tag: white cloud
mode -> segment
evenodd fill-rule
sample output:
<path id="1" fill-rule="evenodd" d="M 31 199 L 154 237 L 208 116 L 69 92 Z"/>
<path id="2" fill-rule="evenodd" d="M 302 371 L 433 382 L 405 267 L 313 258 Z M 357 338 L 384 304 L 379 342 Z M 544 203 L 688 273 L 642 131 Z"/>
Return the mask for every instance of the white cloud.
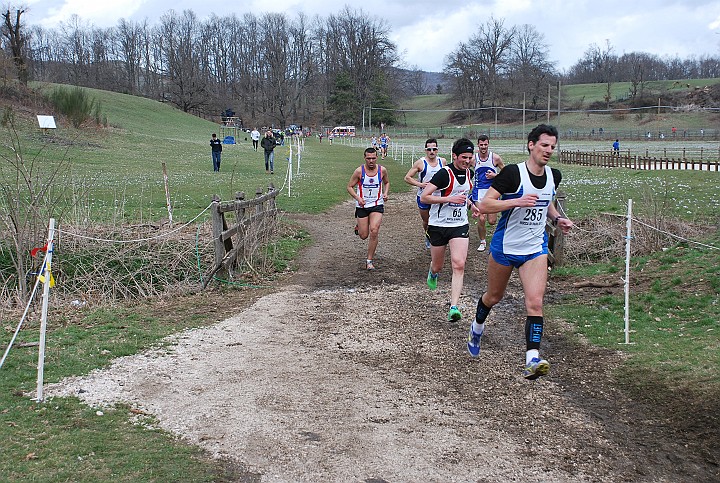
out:
<path id="1" fill-rule="evenodd" d="M 98 27 L 108 27 L 116 25 L 119 18 L 128 18 L 138 11 L 143 5 L 143 0 L 114 0 L 105 2 L 94 0 L 67 0 L 60 2 L 50 2 L 43 15 L 37 22 L 46 27 L 52 27 L 61 22 L 66 22 L 74 15 Z M 36 1 L 37 5 L 48 2 Z"/>

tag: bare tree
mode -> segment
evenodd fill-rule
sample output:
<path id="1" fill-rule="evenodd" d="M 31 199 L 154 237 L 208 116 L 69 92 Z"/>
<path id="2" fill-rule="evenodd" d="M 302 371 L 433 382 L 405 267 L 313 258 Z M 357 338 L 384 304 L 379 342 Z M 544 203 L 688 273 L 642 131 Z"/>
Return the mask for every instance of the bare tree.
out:
<path id="1" fill-rule="evenodd" d="M 423 95 L 429 93 L 429 87 L 426 81 L 424 72 L 415 65 L 407 73 L 405 77 L 405 83 L 407 87 L 407 90 L 410 95 Z"/>
<path id="2" fill-rule="evenodd" d="M 65 157 L 58 159 L 47 157 L 42 151 L 32 156 L 27 156 L 21 144 L 21 139 L 16 130 L 13 111 L 6 106 L 2 114 L 2 124 L 5 134 L 0 142 L 0 212 L 0 224 L 4 227 L 0 232 L 0 246 L 11 248 L 8 252 L 15 271 L 15 287 L 0 287 L 5 294 L 15 292 L 17 301 L 27 300 L 29 275 L 34 263 L 30 256 L 30 249 L 44 245 L 45 228 L 50 218 L 61 214 L 66 192 L 73 183 L 63 178 L 70 175 L 69 162 Z"/>
<path id="3" fill-rule="evenodd" d="M 549 49 L 544 40 L 544 36 L 532 25 L 524 24 L 516 29 L 512 49 L 510 61 L 509 76 L 512 88 L 511 92 L 518 94 L 524 94 L 530 108 L 536 110 L 546 101 L 548 83 L 555 82 L 554 64 L 549 61 Z"/>
<path id="4" fill-rule="evenodd" d="M 142 75 L 144 43 L 146 41 L 147 21 L 139 22 L 135 23 L 124 19 L 120 19 L 111 36 L 112 48 L 113 56 L 122 67 L 122 81 L 119 83 L 121 90 L 134 95 L 140 94 L 140 80 Z"/>
<path id="5" fill-rule="evenodd" d="M 180 17 L 173 10 L 163 16 L 155 37 L 160 57 L 161 73 L 165 79 L 163 86 L 162 99 L 175 105 L 186 112 L 201 112 L 209 101 L 207 88 L 208 79 L 202 69 L 202 64 L 197 54 L 201 51 L 199 39 L 200 26 L 195 13 L 186 9 Z"/>
<path id="6" fill-rule="evenodd" d="M 26 43 L 27 39 L 24 27 L 21 21 L 22 15 L 26 12 L 26 8 L 18 7 L 14 8 L 8 7 L 2 14 L 3 20 L 3 24 L 0 32 L 7 41 L 17 72 L 18 79 L 23 85 L 27 85 L 29 78 L 29 74 L 26 59 Z"/>

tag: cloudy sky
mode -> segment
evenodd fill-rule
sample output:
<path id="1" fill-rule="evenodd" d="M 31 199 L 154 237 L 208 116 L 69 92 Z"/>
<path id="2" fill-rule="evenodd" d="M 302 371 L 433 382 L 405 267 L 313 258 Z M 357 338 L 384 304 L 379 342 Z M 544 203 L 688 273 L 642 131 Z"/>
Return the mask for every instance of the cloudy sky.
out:
<path id="1" fill-rule="evenodd" d="M 684 58 L 706 55 L 720 56 L 720 0 L 547 0 L 540 2 L 529 0 L 479 0 L 473 1 L 439 0 L 366 0 L 358 4 L 364 13 L 385 20 L 390 27 L 390 34 L 407 66 L 440 72 L 445 57 L 461 42 L 466 42 L 480 25 L 486 23 L 490 16 L 505 20 L 505 27 L 530 23 L 542 34 L 549 47 L 550 57 L 562 72 L 580 59 L 592 43 L 604 48 L 608 41 L 618 55 L 632 51 Z M 193 10 L 201 19 L 213 13 L 221 17 L 231 14 L 283 12 L 293 19 L 295 12 L 302 11 L 309 16 L 334 14 L 343 8 L 343 4 L 324 0 L 258 0 L 209 2 L 193 0 L 9 0 L 14 4 L 29 6 L 26 22 L 53 28 L 75 15 L 97 27 L 115 26 L 118 19 L 141 20 L 147 18 L 153 25 L 163 13 L 173 9 L 180 14 L 184 10 Z"/>

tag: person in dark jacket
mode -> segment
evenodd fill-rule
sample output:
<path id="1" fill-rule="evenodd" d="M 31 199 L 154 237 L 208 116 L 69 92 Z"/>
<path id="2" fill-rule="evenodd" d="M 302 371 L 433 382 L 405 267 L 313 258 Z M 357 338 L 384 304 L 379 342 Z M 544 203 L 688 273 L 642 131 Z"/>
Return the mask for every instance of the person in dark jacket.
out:
<path id="1" fill-rule="evenodd" d="M 274 168 L 274 149 L 277 144 L 276 139 L 275 139 L 271 130 L 267 130 L 263 138 L 260 143 L 260 144 L 264 151 L 264 155 L 266 171 L 268 173 L 273 174 Z"/>
<path id="2" fill-rule="evenodd" d="M 215 172 L 219 172 L 220 168 L 221 159 L 222 145 L 221 141 L 217 138 L 216 133 L 213 133 L 210 142 L 212 158 L 213 165 L 213 169 Z"/>

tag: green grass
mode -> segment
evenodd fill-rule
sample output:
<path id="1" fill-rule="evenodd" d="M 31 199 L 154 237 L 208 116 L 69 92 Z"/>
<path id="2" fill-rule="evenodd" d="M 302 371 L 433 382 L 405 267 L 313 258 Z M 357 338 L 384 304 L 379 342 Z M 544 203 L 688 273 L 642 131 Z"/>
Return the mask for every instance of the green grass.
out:
<path id="1" fill-rule="evenodd" d="M 174 219 L 180 221 L 192 218 L 209 205 L 215 193 L 225 200 L 234 198 L 237 191 L 244 191 L 247 197 L 253 197 L 257 189 L 266 190 L 271 182 L 277 187 L 285 187 L 284 194 L 277 198 L 279 209 L 291 212 L 323 211 L 349 197 L 344 189 L 354 169 L 363 162 L 362 150 L 366 145 L 319 142 L 316 137 L 306 138 L 298 173 L 297 154 L 293 154 L 293 176 L 288 197 L 288 186 L 284 182 L 290 153 L 288 145 L 275 148 L 275 175 L 265 174 L 263 154 L 252 149 L 249 134 L 242 132 L 236 137 L 237 145 L 224 145 L 220 174 L 212 172 L 209 143 L 210 133 L 221 131 L 218 125 L 178 111 L 165 104 L 123 94 L 89 89 L 100 102 L 111 126 L 108 130 L 78 129 L 63 125 L 43 139 L 29 121 L 22 124 L 20 132 L 22 145 L 28 156 L 41 152 L 41 158 L 67 158 L 70 162 L 74 192 L 87 194 L 81 202 L 93 219 L 156 220 L 167 215 L 163 180 L 162 163 L 166 164 L 170 194 L 174 210 Z M 398 189 L 404 189 L 401 169 L 395 169 L 396 162 L 387 160 L 391 181 Z"/>
<path id="2" fill-rule="evenodd" d="M 594 102 L 603 102 L 606 94 L 606 84 L 602 83 L 582 84 L 561 86 L 561 102 L 580 107 L 585 107 Z M 714 78 L 712 79 L 694 79 L 674 81 L 675 80 L 652 81 L 646 82 L 644 86 L 644 92 L 648 97 L 652 97 L 656 100 L 660 98 L 662 104 L 662 94 L 672 94 L 691 91 L 698 87 L 713 85 L 720 83 L 720 79 Z M 628 98 L 632 86 L 630 82 L 616 82 L 611 84 L 611 101 Z M 689 83 L 690 88 L 686 87 Z"/>
<path id="3" fill-rule="evenodd" d="M 570 321 L 577 331 L 594 344 L 631 353 L 626 371 L 651 372 L 668 387 L 677 388 L 698 385 L 711 392 L 720 393 L 720 374 L 717 370 L 720 365 L 720 251 L 700 248 L 695 249 L 679 246 L 671 249 L 632 261 L 629 312 L 631 345 L 618 345 L 625 341 L 624 312 L 625 308 L 624 295 L 606 295 L 595 298 L 582 296 L 577 293 L 565 295 L 562 301 L 547 308 L 551 317 Z M 553 277 L 611 274 L 624 278 L 624 260 L 618 260 L 614 263 L 581 268 L 575 267 L 560 267 L 553 272 Z M 720 244 L 716 238 L 715 247 Z"/>
<path id="4" fill-rule="evenodd" d="M 188 445 L 157 429 L 151 417 L 140 417 L 136 424 L 131 419 L 132 415 L 126 406 L 103 410 L 103 415 L 96 414 L 96 410 L 80 403 L 77 398 L 52 398 L 39 405 L 24 394 L 36 388 L 37 348 L 14 347 L 0 372 L 0 439 L 4 442 L 0 451 L 0 481 L 70 481 L 87 482 L 110 481 L 143 482 L 186 481 L 226 481 L 227 465 L 211 459 L 197 448 Z M 66 376 L 85 374 L 92 369 L 107 366 L 113 358 L 134 353 L 159 342 L 162 337 L 182 329 L 211 323 L 214 319 L 198 310 L 189 309 L 185 317 L 174 319 L 148 307 L 96 309 L 80 321 L 53 320 L 58 327 L 52 329 L 46 353 L 45 382 L 55 382 Z M 37 341 L 37 327 L 28 327 L 20 336 L 23 342 Z M 3 349 L 9 338 L 2 336 Z"/>

